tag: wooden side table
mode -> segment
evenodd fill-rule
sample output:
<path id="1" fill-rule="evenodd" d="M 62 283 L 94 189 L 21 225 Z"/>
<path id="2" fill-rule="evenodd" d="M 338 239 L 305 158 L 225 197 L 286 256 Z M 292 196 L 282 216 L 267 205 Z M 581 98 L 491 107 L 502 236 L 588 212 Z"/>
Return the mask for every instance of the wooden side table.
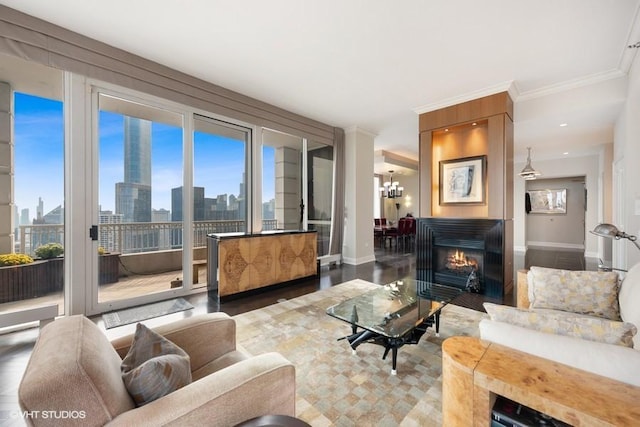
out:
<path id="1" fill-rule="evenodd" d="M 470 337 L 452 337 L 443 342 L 443 426 L 490 426 L 491 412 L 497 394 L 575 426 L 625 426 L 640 425 L 640 388 L 549 360 L 541 358 L 503 346 Z"/>

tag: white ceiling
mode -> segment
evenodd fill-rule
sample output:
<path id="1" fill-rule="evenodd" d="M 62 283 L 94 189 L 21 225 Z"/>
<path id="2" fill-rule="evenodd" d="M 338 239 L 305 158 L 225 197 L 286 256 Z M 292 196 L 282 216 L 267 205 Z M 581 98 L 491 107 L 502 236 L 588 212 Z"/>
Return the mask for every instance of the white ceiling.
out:
<path id="1" fill-rule="evenodd" d="M 640 40 L 639 0 L 405 0 L 397 3 L 390 0 L 188 0 L 120 0 L 98 1 L 74 0 L 0 0 L 0 3 L 227 88 L 335 126 L 346 128 L 356 126 L 377 135 L 374 148 L 416 159 L 418 151 L 418 113 L 510 89 L 515 102 L 515 160 L 524 161 L 527 146 L 532 146 L 534 159 L 591 153 L 613 140 L 613 124 L 626 96 L 626 75 L 637 50 L 626 47 Z"/>

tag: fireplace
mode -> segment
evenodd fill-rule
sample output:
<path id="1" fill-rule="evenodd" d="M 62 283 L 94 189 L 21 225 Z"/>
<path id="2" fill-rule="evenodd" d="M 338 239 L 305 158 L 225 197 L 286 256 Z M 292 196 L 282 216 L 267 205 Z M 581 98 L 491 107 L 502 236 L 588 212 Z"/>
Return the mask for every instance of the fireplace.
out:
<path id="1" fill-rule="evenodd" d="M 504 232 L 504 221 L 493 219 L 435 218 L 418 218 L 417 223 L 417 273 L 418 279 L 457 287 L 474 292 L 479 292 L 490 297 L 502 297 L 505 289 Z"/>
<path id="2" fill-rule="evenodd" d="M 464 246 L 463 242 L 446 242 L 452 246 L 439 245 L 434 248 L 435 252 L 434 277 L 436 283 L 447 284 L 454 284 L 459 287 L 463 286 L 466 288 L 468 284 L 472 285 L 474 276 L 479 283 L 483 277 L 483 259 L 484 257 L 482 249 L 473 249 Z M 469 286 L 474 291 L 479 291 L 479 284 L 474 286 Z"/>

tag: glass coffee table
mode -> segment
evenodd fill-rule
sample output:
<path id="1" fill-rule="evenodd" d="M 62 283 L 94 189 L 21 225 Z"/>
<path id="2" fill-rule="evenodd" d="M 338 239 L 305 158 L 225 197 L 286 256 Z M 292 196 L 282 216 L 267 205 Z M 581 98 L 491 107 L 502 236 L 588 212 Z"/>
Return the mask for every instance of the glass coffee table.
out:
<path id="1" fill-rule="evenodd" d="M 397 374 L 397 350 L 405 344 L 416 344 L 429 327 L 435 325 L 436 336 L 439 336 L 439 322 L 441 309 L 464 291 L 457 288 L 409 278 L 405 278 L 380 287 L 344 301 L 327 309 L 326 314 L 351 324 L 352 334 L 341 338 L 348 341 L 354 353 L 359 345 L 365 343 L 373 343 L 384 347 L 383 361 L 392 351 L 392 375 Z"/>

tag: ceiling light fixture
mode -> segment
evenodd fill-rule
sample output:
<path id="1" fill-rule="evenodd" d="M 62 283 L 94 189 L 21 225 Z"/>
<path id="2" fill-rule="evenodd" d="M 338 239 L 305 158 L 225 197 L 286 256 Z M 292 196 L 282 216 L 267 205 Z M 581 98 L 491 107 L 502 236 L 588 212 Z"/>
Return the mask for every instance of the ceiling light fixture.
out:
<path id="1" fill-rule="evenodd" d="M 381 196 L 387 198 L 393 199 L 402 197 L 404 188 L 400 186 L 398 181 L 393 182 L 393 170 L 390 170 L 390 180 L 382 185 L 384 186 L 379 188 Z"/>
<path id="2" fill-rule="evenodd" d="M 528 153 L 527 162 L 525 166 L 521 172 L 519 174 L 523 179 L 528 180 L 535 180 L 539 175 L 540 177 L 541 173 L 535 170 L 531 165 L 531 156 L 530 158 L 531 147 L 527 147 Z"/>
<path id="3" fill-rule="evenodd" d="M 560 127 L 566 127 L 569 125 L 566 123 L 562 123 L 561 122 Z"/>

